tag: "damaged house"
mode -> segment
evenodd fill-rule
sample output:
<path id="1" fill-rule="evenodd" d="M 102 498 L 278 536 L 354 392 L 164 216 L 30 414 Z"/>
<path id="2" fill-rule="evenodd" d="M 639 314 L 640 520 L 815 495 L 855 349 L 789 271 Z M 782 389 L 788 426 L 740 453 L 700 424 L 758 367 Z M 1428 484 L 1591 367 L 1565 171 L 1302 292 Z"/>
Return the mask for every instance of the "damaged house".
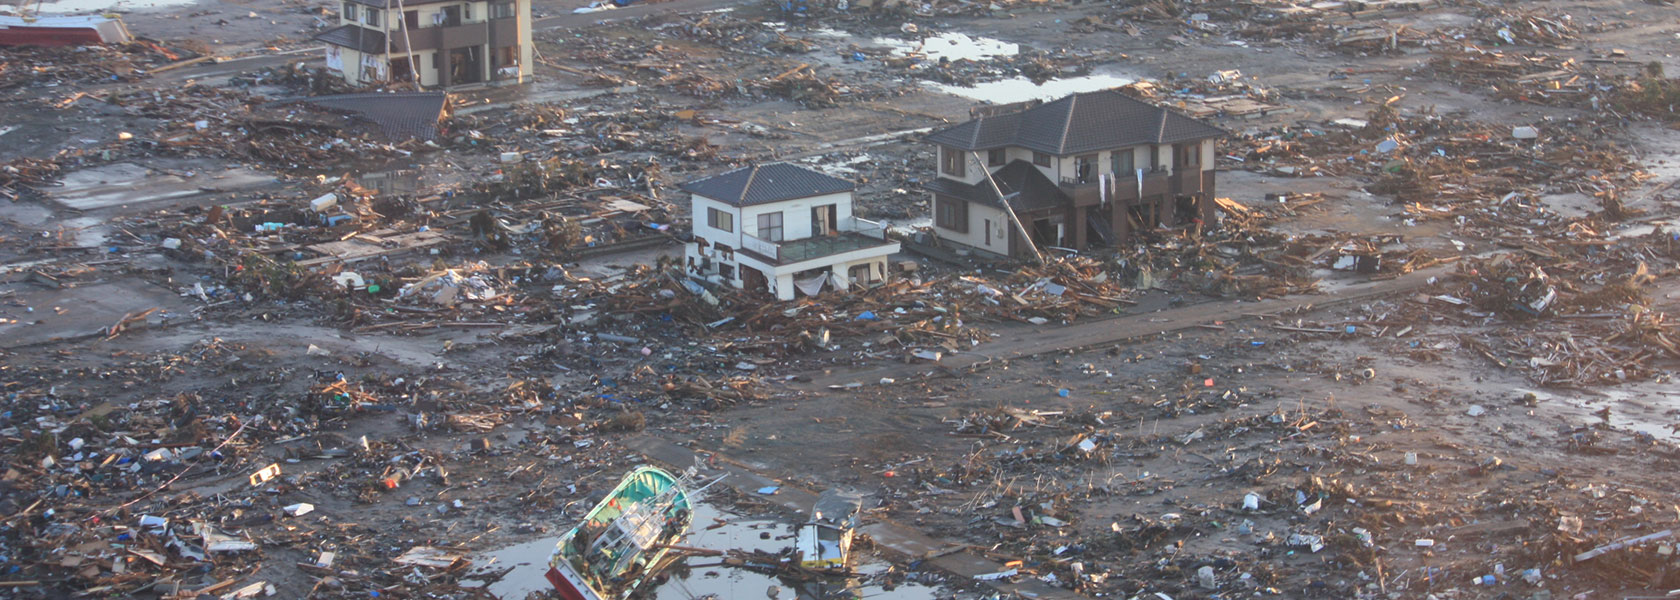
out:
<path id="1" fill-rule="evenodd" d="M 351 84 L 371 84 L 416 82 L 420 88 L 439 89 L 478 84 L 494 85 L 528 83 L 534 72 L 530 0 L 342 0 L 339 25 L 314 37 L 325 44 L 327 68 L 339 72 Z"/>
<path id="2" fill-rule="evenodd" d="M 1055 247 L 1082 251 L 1092 246 L 1124 244 L 1136 233 L 1153 229 L 1194 228 L 1213 217 L 1215 142 L 1227 132 L 1206 123 L 1112 90 L 1070 95 L 1054 101 L 983 107 L 972 120 L 931 133 L 925 140 L 938 146 L 938 177 L 924 187 L 932 194 L 934 232 L 943 240 L 996 255 L 1031 256 L 1035 248 Z"/>
<path id="3" fill-rule="evenodd" d="M 748 166 L 683 184 L 681 188 L 691 194 L 693 239 L 687 246 L 685 268 L 690 277 L 741 288 L 765 290 L 785 301 L 800 295 L 815 295 L 826 289 L 844 290 L 857 285 L 875 285 L 885 281 L 888 257 L 901 249 L 899 243 L 886 239 L 883 225 L 853 216 L 854 183 L 784 162 Z"/>

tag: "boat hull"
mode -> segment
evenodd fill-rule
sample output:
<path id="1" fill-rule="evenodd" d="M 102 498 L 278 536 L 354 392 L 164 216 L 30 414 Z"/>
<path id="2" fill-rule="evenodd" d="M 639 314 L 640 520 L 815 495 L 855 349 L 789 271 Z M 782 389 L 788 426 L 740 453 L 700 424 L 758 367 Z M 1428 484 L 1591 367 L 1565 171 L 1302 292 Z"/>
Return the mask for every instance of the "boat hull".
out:
<path id="1" fill-rule="evenodd" d="M 588 587 L 581 578 L 562 565 L 554 565 L 545 574 L 546 578 L 557 591 L 563 600 L 605 600 L 601 596 Z"/>

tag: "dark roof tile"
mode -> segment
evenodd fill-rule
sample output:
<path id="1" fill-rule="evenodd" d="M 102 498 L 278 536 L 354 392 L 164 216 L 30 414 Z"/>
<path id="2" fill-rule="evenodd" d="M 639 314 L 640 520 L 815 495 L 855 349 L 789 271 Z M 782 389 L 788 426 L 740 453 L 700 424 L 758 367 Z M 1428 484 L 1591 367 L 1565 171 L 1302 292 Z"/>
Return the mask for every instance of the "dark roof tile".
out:
<path id="1" fill-rule="evenodd" d="M 1041 170 L 1027 161 L 1015 160 L 1001 168 L 992 175 L 999 188 L 1009 199 L 1011 208 L 1018 212 L 1030 211 L 1042 208 L 1063 206 L 1072 200 L 1058 185 L 1043 174 Z M 1002 204 L 987 182 L 982 180 L 974 185 L 946 178 L 937 178 L 923 186 L 928 191 L 954 197 L 973 202 L 1002 208 Z"/>
<path id="2" fill-rule="evenodd" d="M 738 206 L 749 206 L 821 195 L 851 191 L 856 187 L 852 182 L 806 168 L 786 163 L 770 163 L 744 167 L 713 176 L 683 183 L 680 188 L 693 194 Z"/>
<path id="3" fill-rule="evenodd" d="M 375 124 L 386 138 L 395 141 L 411 139 L 434 140 L 439 133 L 438 127 L 448 105 L 448 93 L 435 91 L 431 92 L 367 93 L 321 96 L 279 101 L 273 105 L 303 103 L 342 113 L 348 113 Z"/>
<path id="4" fill-rule="evenodd" d="M 387 53 L 386 36 L 382 31 L 367 28 L 356 25 L 346 24 L 326 31 L 316 35 L 313 39 L 335 45 L 358 50 L 363 53 L 382 54 Z"/>
<path id="5" fill-rule="evenodd" d="M 1145 144 L 1168 144 L 1226 136 L 1225 130 L 1169 109 L 1151 104 L 1112 89 L 1071 95 L 1017 112 L 996 116 L 978 118 L 929 134 L 927 141 L 966 150 L 978 150 L 1010 146 L 1017 146 L 1061 156 Z"/>

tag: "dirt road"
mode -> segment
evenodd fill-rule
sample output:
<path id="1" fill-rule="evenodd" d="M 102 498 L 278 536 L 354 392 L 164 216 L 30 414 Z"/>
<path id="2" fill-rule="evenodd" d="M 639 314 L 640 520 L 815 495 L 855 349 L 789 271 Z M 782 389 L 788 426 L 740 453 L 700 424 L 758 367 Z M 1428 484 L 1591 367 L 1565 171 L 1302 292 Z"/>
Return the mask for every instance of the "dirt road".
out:
<path id="1" fill-rule="evenodd" d="M 823 375 L 813 378 L 805 387 L 812 390 L 855 383 L 871 384 L 887 377 L 894 380 L 922 375 L 953 375 L 982 367 L 990 363 L 1060 352 L 1080 351 L 1137 338 L 1208 326 L 1218 329 L 1219 324 L 1248 318 L 1265 317 L 1413 292 L 1428 285 L 1430 279 L 1448 271 L 1451 267 L 1436 267 L 1410 273 L 1393 279 L 1352 284 L 1322 295 L 1300 295 L 1254 302 L 1234 302 L 1214 301 L 1154 312 L 1122 316 L 1099 321 L 1052 327 L 1020 327 L 1000 330 L 1005 338 L 942 359 L 935 367 L 928 364 L 898 364 Z"/>

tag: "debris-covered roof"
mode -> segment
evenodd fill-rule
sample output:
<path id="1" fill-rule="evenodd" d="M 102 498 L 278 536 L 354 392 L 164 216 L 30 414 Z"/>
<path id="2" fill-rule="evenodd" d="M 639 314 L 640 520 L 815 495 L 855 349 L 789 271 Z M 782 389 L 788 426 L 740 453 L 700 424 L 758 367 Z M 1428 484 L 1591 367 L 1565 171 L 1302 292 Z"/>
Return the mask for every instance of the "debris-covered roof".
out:
<path id="1" fill-rule="evenodd" d="M 683 183 L 680 188 L 691 193 L 737 206 L 748 206 L 821 195 L 853 191 L 856 186 L 852 182 L 803 167 L 785 163 L 770 163 L 744 167 L 713 176 Z"/>
<path id="2" fill-rule="evenodd" d="M 283 103 L 305 103 L 335 111 L 351 113 L 375 124 L 386 138 L 393 140 L 419 139 L 424 140 L 434 139 L 438 133 L 438 123 L 445 113 L 449 96 L 444 92 L 405 92 L 401 93 L 369 93 L 320 96 L 288 101 Z"/>
<path id="3" fill-rule="evenodd" d="M 326 31 L 316 35 L 313 39 L 338 46 L 354 49 L 366 53 L 383 54 L 388 50 L 386 36 L 383 32 L 354 25 L 347 24 Z"/>
<path id="4" fill-rule="evenodd" d="M 1027 211 L 1047 207 L 1063 205 L 1072 200 L 1060 187 L 1029 162 L 1016 159 L 991 175 L 1002 192 L 1009 197 L 1011 207 L 1017 211 Z M 972 202 L 1001 207 L 1001 203 L 989 184 L 982 180 L 975 184 L 969 184 L 946 178 L 936 178 L 925 186 L 928 191 L 954 197 Z"/>
<path id="5" fill-rule="evenodd" d="M 930 134 L 926 139 L 931 142 L 966 150 L 978 150 L 1012 146 L 1017 146 L 1058 155 L 1065 155 L 1145 144 L 1167 144 L 1226 136 L 1225 130 L 1166 108 L 1143 101 L 1112 89 L 1071 95 L 1017 112 L 974 119 Z"/>

